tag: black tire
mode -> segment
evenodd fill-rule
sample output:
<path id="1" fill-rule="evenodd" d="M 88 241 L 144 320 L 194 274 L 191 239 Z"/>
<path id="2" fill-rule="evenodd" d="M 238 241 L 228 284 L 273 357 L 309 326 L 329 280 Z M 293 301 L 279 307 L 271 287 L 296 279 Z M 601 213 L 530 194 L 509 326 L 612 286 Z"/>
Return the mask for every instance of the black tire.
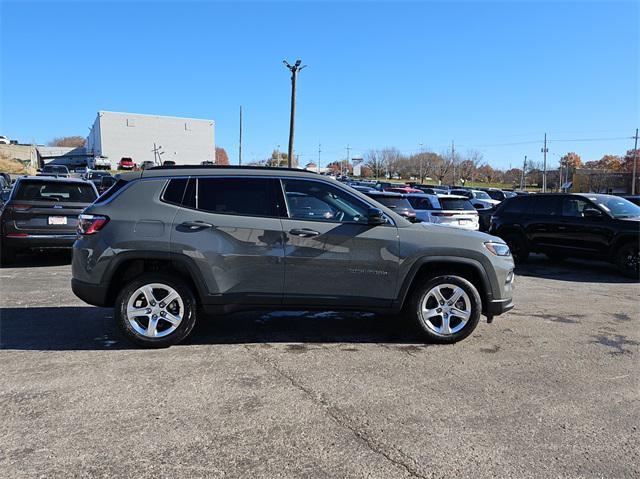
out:
<path id="1" fill-rule="evenodd" d="M 469 336 L 475 329 L 479 321 L 482 309 L 482 302 L 478 291 L 474 285 L 466 279 L 458 276 L 446 275 L 429 279 L 415 288 L 410 299 L 406 312 L 408 318 L 412 321 L 419 331 L 428 341 L 433 343 L 448 344 L 455 343 Z M 422 312 L 422 305 L 426 298 L 426 307 L 432 306 L 430 302 L 435 301 L 435 297 L 429 294 L 440 284 L 445 291 L 449 289 L 445 285 L 450 285 L 461 288 L 467 297 L 460 300 L 469 303 L 465 308 L 470 314 L 464 325 L 460 318 L 452 314 L 449 323 L 452 333 L 446 334 L 437 331 L 439 321 L 440 323 L 439 330 L 444 328 L 444 319 L 443 315 L 427 318 Z M 449 296 L 444 295 L 444 299 L 450 299 L 453 294 Z M 458 326 L 462 326 L 459 330 L 454 331 Z M 446 307 L 446 300 L 444 305 L 438 305 Z M 428 309 L 433 310 L 433 306 Z M 456 305 L 461 304 L 457 301 Z"/>
<path id="2" fill-rule="evenodd" d="M 191 289 L 185 282 L 178 278 L 159 273 L 145 273 L 127 284 L 118 294 L 114 308 L 115 318 L 119 328 L 128 339 L 137 345 L 147 348 L 165 348 L 183 341 L 191 332 L 196 322 L 197 302 Z M 128 319 L 127 310 L 130 299 L 139 288 L 152 284 L 158 284 L 172 288 L 178 294 L 182 304 L 181 320 L 173 332 L 167 332 L 172 328 L 169 321 L 160 316 L 161 312 L 155 315 L 157 327 L 152 329 L 160 334 L 167 334 L 162 337 L 149 337 L 145 336 L 135 329 L 133 324 Z M 143 315 L 134 319 L 134 323 L 140 328 L 150 328 L 150 316 Z M 144 296 L 136 295 L 139 300 L 134 302 L 134 306 L 137 302 L 142 303 L 141 310 L 147 308 L 151 309 L 151 305 L 147 304 Z M 179 305 L 177 301 L 171 303 L 164 308 L 165 314 L 171 307 L 173 311 L 179 311 Z M 156 297 L 153 312 L 162 305 L 162 297 Z M 159 289 L 154 289 L 154 294 L 158 294 Z"/>
<path id="3" fill-rule="evenodd" d="M 16 253 L 16 249 L 1 244 L 0 249 L 0 266 L 3 267 L 11 265 L 15 262 Z"/>
<path id="4" fill-rule="evenodd" d="M 630 242 L 623 245 L 618 251 L 615 256 L 615 261 L 619 270 L 624 276 L 635 279 L 640 279 L 640 261 L 639 244 Z"/>
<path id="5" fill-rule="evenodd" d="M 511 251 L 512 256 L 514 260 L 514 263 L 519 264 L 526 262 L 530 253 L 525 237 L 519 233 L 507 233 L 503 238 L 509 247 Z"/>

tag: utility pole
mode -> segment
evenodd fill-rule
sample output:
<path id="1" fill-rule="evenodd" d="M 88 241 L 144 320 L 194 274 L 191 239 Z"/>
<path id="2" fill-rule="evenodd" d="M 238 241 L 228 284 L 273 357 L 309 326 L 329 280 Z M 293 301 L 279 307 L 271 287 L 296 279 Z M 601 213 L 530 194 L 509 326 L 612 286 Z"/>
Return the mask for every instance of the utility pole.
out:
<path id="1" fill-rule="evenodd" d="M 288 167 L 292 168 L 292 161 L 294 150 L 294 133 L 295 121 L 296 99 L 296 83 L 298 72 L 307 66 L 305 65 L 301 66 L 301 60 L 297 59 L 294 65 L 290 65 L 285 59 L 283 62 L 287 68 L 291 71 L 291 81 L 292 85 L 291 92 L 291 102 L 290 125 L 288 152 Z"/>
<path id="2" fill-rule="evenodd" d="M 241 166 L 242 164 L 242 143 L 243 125 L 242 106 L 240 106 L 239 115 L 239 146 L 238 161 L 238 165 Z"/>
<path id="3" fill-rule="evenodd" d="M 632 179 L 632 189 L 631 194 L 634 195 L 636 194 L 636 185 L 637 167 L 638 145 L 638 129 L 637 127 L 635 135 L 634 152 L 633 156 Z"/>
<path id="4" fill-rule="evenodd" d="M 547 155 L 548 151 L 547 144 L 547 135 L 545 132 L 544 139 L 544 147 L 540 150 L 542 151 L 544 160 L 543 161 L 543 178 L 542 193 L 546 192 L 547 188 Z"/>
<path id="5" fill-rule="evenodd" d="M 348 144 L 346 148 L 347 152 L 347 157 L 346 164 L 344 164 L 345 169 L 347 170 L 347 175 L 348 173 L 348 166 L 350 159 L 350 149 L 351 149 Z M 343 174 L 344 176 L 344 171 Z"/>
<path id="6" fill-rule="evenodd" d="M 520 184 L 520 190 L 524 191 L 526 187 L 526 175 L 527 161 L 527 157 L 525 154 L 524 158 L 524 162 L 523 167 Z"/>
<path id="7" fill-rule="evenodd" d="M 451 146 L 452 154 L 452 161 L 453 173 L 452 171 L 453 179 L 453 186 L 456 186 L 456 182 L 455 163 L 455 153 L 454 140 L 452 140 L 452 148 Z"/>
<path id="8" fill-rule="evenodd" d="M 317 172 L 320 173 L 320 171 L 321 165 L 320 167 L 321 161 L 321 145 L 319 142 L 318 149 L 318 157 Z"/>
<path id="9" fill-rule="evenodd" d="M 420 184 L 423 184 L 423 168 L 422 159 L 423 145 L 421 142 L 419 145 L 420 150 L 418 154 L 419 162 L 419 170 Z"/>

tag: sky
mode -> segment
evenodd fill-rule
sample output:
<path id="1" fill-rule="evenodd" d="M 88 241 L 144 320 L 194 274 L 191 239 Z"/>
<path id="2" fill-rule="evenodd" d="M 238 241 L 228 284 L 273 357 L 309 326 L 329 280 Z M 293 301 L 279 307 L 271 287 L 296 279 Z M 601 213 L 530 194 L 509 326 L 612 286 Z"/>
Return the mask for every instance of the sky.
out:
<path id="1" fill-rule="evenodd" d="M 243 162 L 266 159 L 274 148 L 287 149 L 290 100 L 290 74 L 281 61 L 301 59 L 308 66 L 299 73 L 295 148 L 302 164 L 318 160 L 319 143 L 321 164 L 347 157 L 362 155 L 371 148 L 394 147 L 409 155 L 423 148 L 446 154 L 454 140 L 456 151 L 480 150 L 486 162 L 497 168 L 520 167 L 524 157 L 541 162 L 543 134 L 549 135 L 549 165 L 555 165 L 563 154 L 574 150 L 586 161 L 632 149 L 634 130 L 640 126 L 640 2 L 354 2 L 126 2 L 14 2 L 1 0 L 0 9 L 0 134 L 27 143 L 46 143 L 56 136 L 87 135 L 98 110 L 117 111 L 214 119 L 216 145 L 226 148 L 232 163 L 237 161 L 239 106 L 244 108 Z"/>

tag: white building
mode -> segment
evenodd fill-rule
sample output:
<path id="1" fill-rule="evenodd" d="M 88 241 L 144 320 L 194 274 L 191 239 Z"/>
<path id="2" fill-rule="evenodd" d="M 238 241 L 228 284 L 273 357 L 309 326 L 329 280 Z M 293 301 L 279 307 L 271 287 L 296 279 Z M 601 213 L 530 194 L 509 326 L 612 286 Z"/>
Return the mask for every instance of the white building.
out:
<path id="1" fill-rule="evenodd" d="M 130 158 L 139 165 L 145 161 L 174 161 L 178 164 L 199 164 L 204 161 L 215 161 L 214 121 L 199 119 L 100 111 L 87 138 L 86 148 L 88 153 L 96 157 L 106 157 L 114 168 L 122 158 Z M 154 154 L 154 147 L 161 155 Z"/>

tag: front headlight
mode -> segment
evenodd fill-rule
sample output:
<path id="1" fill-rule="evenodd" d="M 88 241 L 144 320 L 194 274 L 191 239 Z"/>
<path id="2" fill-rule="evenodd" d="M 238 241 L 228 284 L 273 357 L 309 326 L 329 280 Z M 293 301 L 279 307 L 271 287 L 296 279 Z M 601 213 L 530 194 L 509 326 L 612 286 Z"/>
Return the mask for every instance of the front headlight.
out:
<path id="1" fill-rule="evenodd" d="M 493 254 L 497 256 L 510 256 L 511 254 L 509 247 L 505 243 L 489 242 L 484 243 L 485 248 Z"/>

